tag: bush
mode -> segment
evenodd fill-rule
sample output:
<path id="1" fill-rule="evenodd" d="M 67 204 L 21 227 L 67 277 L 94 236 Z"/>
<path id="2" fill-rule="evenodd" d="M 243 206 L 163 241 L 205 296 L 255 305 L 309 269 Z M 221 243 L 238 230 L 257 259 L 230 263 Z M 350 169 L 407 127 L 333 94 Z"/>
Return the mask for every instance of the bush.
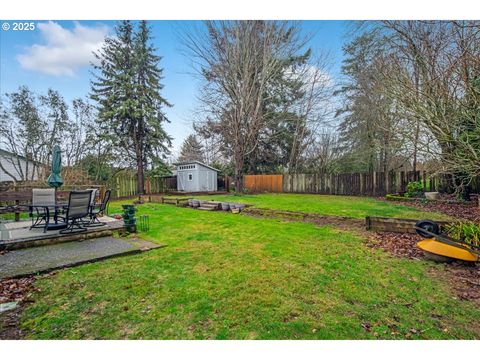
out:
<path id="1" fill-rule="evenodd" d="M 458 222 L 450 224 L 445 226 L 445 233 L 452 238 L 456 240 L 462 240 L 471 245 L 480 246 L 480 225 L 474 222 L 468 221 Z"/>
<path id="2" fill-rule="evenodd" d="M 421 181 L 417 181 L 413 182 L 409 182 L 407 186 L 407 190 L 405 194 L 405 197 L 422 197 L 423 195 L 423 185 Z"/>

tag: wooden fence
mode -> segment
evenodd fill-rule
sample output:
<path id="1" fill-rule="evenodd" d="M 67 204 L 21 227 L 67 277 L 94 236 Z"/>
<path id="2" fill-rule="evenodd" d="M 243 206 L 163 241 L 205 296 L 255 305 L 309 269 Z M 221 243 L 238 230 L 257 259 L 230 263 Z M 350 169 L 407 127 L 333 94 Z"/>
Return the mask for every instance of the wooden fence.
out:
<path id="1" fill-rule="evenodd" d="M 283 175 L 245 175 L 243 179 L 244 187 L 246 189 L 253 192 L 283 192 Z"/>
<path id="2" fill-rule="evenodd" d="M 425 172 L 402 171 L 398 172 L 393 171 L 386 174 L 384 172 L 329 174 L 325 173 L 313 174 L 258 175 L 248 175 L 244 176 L 244 188 L 252 192 L 274 192 L 297 193 L 309 193 L 339 195 L 357 195 L 382 196 L 388 193 L 396 193 L 405 191 L 408 183 L 417 180 L 422 181 L 425 190 L 430 191 L 436 191 L 441 185 L 441 179 L 429 175 Z"/>
<path id="3" fill-rule="evenodd" d="M 137 187 L 137 178 L 135 173 L 127 173 L 123 172 L 116 175 L 108 182 L 107 187 L 112 190 L 112 198 L 132 197 L 138 194 Z M 176 176 L 171 176 L 169 177 L 149 177 L 145 178 L 145 190 L 146 194 L 162 193 L 169 191 L 176 191 L 177 187 Z"/>

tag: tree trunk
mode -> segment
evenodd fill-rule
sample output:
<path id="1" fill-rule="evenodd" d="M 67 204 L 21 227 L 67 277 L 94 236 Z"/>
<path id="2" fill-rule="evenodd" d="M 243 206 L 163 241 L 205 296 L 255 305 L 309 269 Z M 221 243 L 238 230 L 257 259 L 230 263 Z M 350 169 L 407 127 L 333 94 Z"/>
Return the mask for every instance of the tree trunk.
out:
<path id="1" fill-rule="evenodd" d="M 144 182 L 145 184 L 144 177 L 144 167 L 142 157 L 137 155 L 137 191 L 139 195 L 143 195 L 144 193 Z"/>
<path id="2" fill-rule="evenodd" d="M 241 157 L 241 153 L 242 152 L 237 149 L 235 152 L 235 158 L 234 156 L 235 164 L 234 174 L 235 180 L 235 193 L 239 193 L 243 191 L 243 176 L 244 160 L 242 156 Z"/>
<path id="3" fill-rule="evenodd" d="M 144 193 L 144 165 L 142 147 L 141 140 L 137 138 L 137 140 L 135 143 L 135 149 L 137 168 L 137 191 L 138 195 L 143 195 Z"/>

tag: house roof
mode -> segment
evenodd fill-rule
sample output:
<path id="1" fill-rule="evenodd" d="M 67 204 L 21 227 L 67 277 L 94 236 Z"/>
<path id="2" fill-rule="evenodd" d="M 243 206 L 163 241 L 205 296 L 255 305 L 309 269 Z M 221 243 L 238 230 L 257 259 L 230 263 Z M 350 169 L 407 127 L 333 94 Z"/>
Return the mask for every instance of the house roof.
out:
<path id="1" fill-rule="evenodd" d="M 31 159 L 27 159 L 25 156 L 16 154 L 6 150 L 0 148 L 0 155 L 3 155 L 9 157 L 14 157 L 27 161 L 42 165 L 41 163 L 34 161 L 36 160 Z"/>
<path id="2" fill-rule="evenodd" d="M 192 161 L 185 161 L 174 163 L 173 165 L 177 166 L 184 165 L 194 164 L 198 164 L 205 167 L 215 171 L 220 172 L 220 170 L 207 165 L 199 161 L 194 160 Z"/>

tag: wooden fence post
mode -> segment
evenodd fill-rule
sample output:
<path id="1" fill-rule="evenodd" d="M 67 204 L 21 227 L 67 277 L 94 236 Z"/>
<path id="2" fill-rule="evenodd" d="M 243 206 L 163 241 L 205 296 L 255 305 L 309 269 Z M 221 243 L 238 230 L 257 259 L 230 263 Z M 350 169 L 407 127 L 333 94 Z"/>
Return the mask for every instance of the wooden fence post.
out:
<path id="1" fill-rule="evenodd" d="M 18 207 L 19 205 L 19 201 L 17 198 L 15 201 L 15 222 L 19 222 L 20 220 L 20 212 Z M 17 192 L 18 190 L 17 184 L 15 183 L 14 187 L 14 191 Z"/>

